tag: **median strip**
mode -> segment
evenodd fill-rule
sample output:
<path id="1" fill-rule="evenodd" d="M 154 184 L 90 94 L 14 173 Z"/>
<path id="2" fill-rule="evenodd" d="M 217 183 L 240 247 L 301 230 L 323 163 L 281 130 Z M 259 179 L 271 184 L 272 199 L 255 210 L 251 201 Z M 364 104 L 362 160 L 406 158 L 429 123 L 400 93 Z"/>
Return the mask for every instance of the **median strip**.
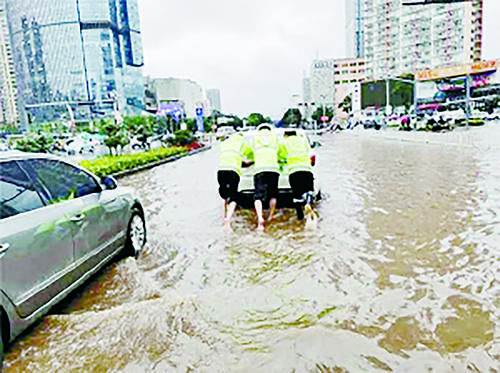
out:
<path id="1" fill-rule="evenodd" d="M 99 177 L 106 176 L 122 177 L 131 174 L 158 166 L 162 164 L 167 163 L 188 155 L 192 155 L 210 148 L 209 146 L 191 150 L 188 146 L 182 147 L 173 146 L 175 147 L 162 148 L 154 149 L 138 153 L 113 156 L 108 155 L 90 160 L 82 160 L 79 164 Z"/>

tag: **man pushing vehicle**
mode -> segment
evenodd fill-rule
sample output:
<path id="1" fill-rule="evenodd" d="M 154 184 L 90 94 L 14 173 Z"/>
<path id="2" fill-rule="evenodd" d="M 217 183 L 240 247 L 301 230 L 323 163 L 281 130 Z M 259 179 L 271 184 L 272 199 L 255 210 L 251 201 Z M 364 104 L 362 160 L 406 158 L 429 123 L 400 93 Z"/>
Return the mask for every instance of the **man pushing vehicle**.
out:
<path id="1" fill-rule="evenodd" d="M 249 155 L 254 162 L 255 171 L 254 178 L 254 185 L 255 189 L 254 200 L 254 205 L 258 220 L 258 230 L 264 230 L 263 204 L 269 202 L 269 212 L 268 221 L 272 221 L 276 205 L 278 193 L 278 186 L 280 174 L 279 169 L 279 162 L 284 162 L 286 150 L 273 129 L 272 125 L 266 123 L 259 126 L 250 144 L 252 151 Z"/>
<path id="2" fill-rule="evenodd" d="M 250 155 L 252 151 L 246 143 L 242 134 L 236 132 L 223 141 L 220 146 L 221 151 L 217 176 L 219 187 L 219 194 L 224 200 L 224 223 L 226 228 L 230 228 L 232 216 L 238 203 L 238 187 L 241 175 L 243 157 Z"/>
<path id="3" fill-rule="evenodd" d="M 284 133 L 284 144 L 286 151 L 286 159 L 288 167 L 289 179 L 290 188 L 292 188 L 293 200 L 297 213 L 297 218 L 302 221 L 304 217 L 303 205 L 305 208 L 308 220 L 315 220 L 316 216 L 312 209 L 312 205 L 315 201 L 314 184 L 314 177 L 312 172 L 312 168 L 314 160 L 310 158 L 311 148 L 308 139 L 304 136 L 298 136 L 296 130 L 286 130 Z"/>

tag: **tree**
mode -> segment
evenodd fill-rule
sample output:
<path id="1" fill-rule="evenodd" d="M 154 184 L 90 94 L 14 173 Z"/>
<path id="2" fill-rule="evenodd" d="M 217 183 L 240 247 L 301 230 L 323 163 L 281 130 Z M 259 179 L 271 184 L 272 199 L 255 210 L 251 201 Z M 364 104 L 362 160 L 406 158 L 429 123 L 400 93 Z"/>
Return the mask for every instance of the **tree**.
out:
<path id="1" fill-rule="evenodd" d="M 321 122 L 321 118 L 322 116 L 326 116 L 330 119 L 333 118 L 333 111 L 331 107 L 320 106 L 314 111 L 311 117 L 315 121 L 319 124 Z"/>
<path id="2" fill-rule="evenodd" d="M 243 122 L 238 116 L 234 115 L 226 115 L 226 119 L 227 117 L 229 120 L 226 125 L 229 126 L 233 126 L 235 129 L 243 126 Z"/>
<path id="3" fill-rule="evenodd" d="M 113 149 L 115 154 L 117 154 L 119 146 L 122 150 L 130 141 L 125 126 L 119 127 L 109 120 L 101 120 L 99 123 L 99 128 L 101 133 L 102 133 L 107 137 L 104 141 L 105 145 L 108 147 L 110 154 L 113 154 Z"/>
<path id="4" fill-rule="evenodd" d="M 344 100 L 338 105 L 338 108 L 342 110 L 342 111 L 346 113 L 350 113 L 352 110 L 352 95 L 350 94 L 346 96 L 345 96 Z"/>
<path id="5" fill-rule="evenodd" d="M 294 124 L 299 125 L 302 121 L 302 114 L 301 114 L 299 109 L 295 108 L 289 108 L 285 113 L 282 118 L 282 121 L 283 125 L 287 125 Z"/>
<path id="6" fill-rule="evenodd" d="M 21 139 L 16 142 L 15 148 L 22 151 L 40 153 L 49 153 L 51 149 L 53 141 L 52 137 L 39 131 L 38 133 L 31 132 Z"/>
<path id="7" fill-rule="evenodd" d="M 195 133 L 197 130 L 198 129 L 197 120 L 193 118 L 189 118 L 185 120 L 187 130 L 191 132 L 191 133 Z"/>
<path id="8" fill-rule="evenodd" d="M 250 126 L 256 127 L 261 124 L 267 122 L 266 118 L 263 115 L 259 113 L 251 113 L 247 118 L 247 124 Z"/>

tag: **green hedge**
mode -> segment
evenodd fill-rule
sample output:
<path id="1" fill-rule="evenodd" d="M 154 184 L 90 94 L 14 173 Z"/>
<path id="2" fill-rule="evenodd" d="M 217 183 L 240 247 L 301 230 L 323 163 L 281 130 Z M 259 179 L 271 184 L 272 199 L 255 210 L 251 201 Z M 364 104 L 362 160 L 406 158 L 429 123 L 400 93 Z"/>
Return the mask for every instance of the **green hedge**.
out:
<path id="1" fill-rule="evenodd" d="M 162 148 L 154 149 L 143 152 L 132 154 L 113 156 L 108 155 L 90 160 L 84 160 L 80 162 L 80 165 L 98 176 L 105 176 L 132 169 L 140 166 L 159 161 L 174 155 L 185 153 L 188 151 L 188 147 L 170 147 L 166 148 Z"/>

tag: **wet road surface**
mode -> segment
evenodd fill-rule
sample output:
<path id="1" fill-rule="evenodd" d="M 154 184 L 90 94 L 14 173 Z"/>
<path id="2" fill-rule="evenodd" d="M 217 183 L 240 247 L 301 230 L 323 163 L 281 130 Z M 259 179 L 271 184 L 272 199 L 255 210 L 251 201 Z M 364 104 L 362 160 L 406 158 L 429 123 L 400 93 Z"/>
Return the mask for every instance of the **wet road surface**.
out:
<path id="1" fill-rule="evenodd" d="M 317 166 L 325 199 L 319 205 L 320 222 L 317 231 L 309 231 L 287 210 L 261 234 L 255 231 L 256 219 L 250 211 L 236 211 L 232 234 L 224 231 L 222 222 L 223 208 L 218 193 L 215 173 L 217 151 L 206 152 L 119 180 L 140 190 L 147 214 L 149 241 L 141 258 L 114 262 L 17 340 L 6 356 L 5 372 L 70 372 L 74 371 L 127 372 L 499 372 L 500 355 L 500 253 L 500 144 L 499 125 L 465 132 L 435 135 L 362 132 L 323 135 Z"/>

